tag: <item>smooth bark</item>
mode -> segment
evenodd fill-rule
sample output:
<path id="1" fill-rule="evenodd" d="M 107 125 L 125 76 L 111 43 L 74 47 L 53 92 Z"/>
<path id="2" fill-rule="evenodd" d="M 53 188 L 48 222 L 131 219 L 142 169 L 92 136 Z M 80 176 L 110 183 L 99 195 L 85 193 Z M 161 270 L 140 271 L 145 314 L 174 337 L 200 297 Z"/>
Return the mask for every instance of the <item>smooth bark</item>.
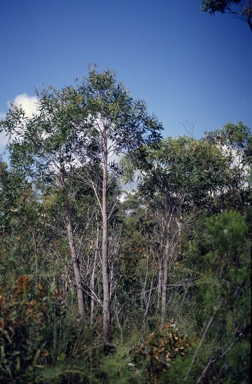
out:
<path id="1" fill-rule="evenodd" d="M 77 292 L 78 309 L 79 311 L 80 321 L 83 321 L 85 317 L 84 302 L 83 288 L 82 285 L 80 269 L 79 264 L 79 260 L 76 251 L 76 249 L 74 241 L 73 231 L 70 212 L 69 206 L 66 206 L 65 211 L 66 227 L 69 246 L 71 256 L 73 264 L 74 273 Z"/>
<path id="2" fill-rule="evenodd" d="M 64 201 L 65 207 L 65 211 L 64 209 L 65 216 L 66 228 L 69 247 L 71 257 L 73 265 L 75 281 L 76 285 L 77 293 L 77 298 L 80 321 L 83 321 L 85 317 L 84 301 L 84 297 L 82 283 L 79 263 L 79 259 L 77 255 L 76 248 L 74 240 L 73 228 L 72 224 L 71 213 L 68 201 L 66 194 L 66 190 L 64 173 L 64 169 L 62 165 L 60 167 L 60 178 L 61 186 L 65 202 Z"/>
<path id="3" fill-rule="evenodd" d="M 111 319 L 110 308 L 110 287 L 109 276 L 108 253 L 108 222 L 107 205 L 108 171 L 107 173 L 108 161 L 108 147 L 107 128 L 104 123 L 103 138 L 103 172 L 102 195 L 102 221 L 103 225 L 102 232 L 102 269 L 103 291 L 103 336 L 105 341 L 110 341 L 110 323 Z"/>

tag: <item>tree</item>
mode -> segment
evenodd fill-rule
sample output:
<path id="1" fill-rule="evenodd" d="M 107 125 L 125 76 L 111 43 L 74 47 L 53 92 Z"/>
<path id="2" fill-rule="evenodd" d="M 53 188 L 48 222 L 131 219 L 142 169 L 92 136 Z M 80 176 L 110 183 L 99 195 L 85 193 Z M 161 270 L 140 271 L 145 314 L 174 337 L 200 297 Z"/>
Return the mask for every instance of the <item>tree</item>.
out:
<path id="1" fill-rule="evenodd" d="M 215 144 L 204 140 L 196 140 L 186 137 L 180 137 L 176 139 L 169 138 L 161 142 L 158 149 L 146 148 L 147 160 L 144 164 L 126 164 L 129 170 L 143 171 L 140 178 L 139 191 L 145 198 L 146 204 L 149 208 L 155 225 L 152 242 L 157 257 L 158 269 L 158 282 L 157 286 L 158 296 L 157 302 L 160 306 L 160 322 L 164 325 L 167 306 L 167 292 L 169 281 L 169 271 L 176 260 L 181 240 L 182 229 L 195 219 L 200 207 L 211 208 L 214 197 L 227 185 L 227 177 L 230 161 Z"/>
<path id="2" fill-rule="evenodd" d="M 84 301 L 82 284 L 79 266 L 79 258 L 76 251 L 71 213 L 71 199 L 69 194 L 70 190 L 71 180 L 70 176 L 74 166 L 71 161 L 73 154 L 78 161 L 78 156 L 85 157 L 87 147 L 85 144 L 85 130 L 82 137 L 78 137 L 75 130 L 76 116 L 72 113 L 76 104 L 76 94 L 71 87 L 65 87 L 60 93 L 51 88 L 45 89 L 38 95 L 38 105 L 39 113 L 29 118 L 26 117 L 22 108 L 12 105 L 5 119 L 1 121 L 1 129 L 7 133 L 12 135 L 13 139 L 9 147 L 10 155 L 10 161 L 13 169 L 17 170 L 23 177 L 39 187 L 43 191 L 49 185 L 53 185 L 58 191 L 57 195 L 61 203 L 60 205 L 65 219 L 65 225 L 70 253 L 72 260 L 77 290 L 77 296 L 80 319 L 84 319 Z"/>
<path id="3" fill-rule="evenodd" d="M 211 16 L 218 12 L 222 13 L 229 13 L 238 17 L 247 22 L 249 26 L 251 31 L 252 31 L 252 1 L 250 0 L 201 0 L 202 5 L 201 7 L 201 11 L 204 12 L 209 12 Z"/>
<path id="4" fill-rule="evenodd" d="M 116 157 L 126 151 L 131 158 L 139 157 L 139 151 L 145 145 L 151 145 L 160 139 L 159 131 L 163 128 L 154 116 L 148 115 L 145 102 L 141 100 L 133 100 L 129 93 L 121 83 L 117 83 L 115 74 L 108 70 L 98 74 L 95 68 L 90 68 L 89 77 L 80 84 L 77 91 L 87 109 L 88 113 L 86 120 L 86 124 L 92 126 L 92 135 L 95 137 L 97 150 L 93 152 L 93 158 L 101 164 L 102 168 L 102 189 L 100 205 L 102 214 L 102 265 L 103 287 L 103 333 L 105 340 L 109 340 L 110 336 L 110 329 L 111 317 L 110 306 L 111 300 L 109 263 L 108 224 L 110 214 L 108 211 L 108 200 L 107 200 L 109 185 L 108 171 L 113 172 L 115 175 L 119 170 L 115 162 Z"/>
<path id="5" fill-rule="evenodd" d="M 142 155 L 142 146 L 155 144 L 160 138 L 161 125 L 154 116 L 150 116 L 147 112 L 145 102 L 141 100 L 134 100 L 126 89 L 121 83 L 117 83 L 115 74 L 108 70 L 98 74 L 95 67 L 89 70 L 89 76 L 77 84 L 76 88 L 70 86 L 58 91 L 50 87 L 38 94 L 38 105 L 39 113 L 31 118 L 26 118 L 23 111 L 13 105 L 6 117 L 1 123 L 1 127 L 9 134 L 15 134 L 14 140 L 10 146 L 11 160 L 12 165 L 26 172 L 26 177 L 33 177 L 36 182 L 43 188 L 43 183 L 51 184 L 58 188 L 58 194 L 61 201 L 64 214 L 70 252 L 74 269 L 80 317 L 84 318 L 83 290 L 79 265 L 79 258 L 76 251 L 71 213 L 73 196 L 71 192 L 72 177 L 77 175 L 75 170 L 81 167 L 86 169 L 85 183 L 90 183 L 96 197 L 101 210 L 102 220 L 102 269 L 103 291 L 103 333 L 105 341 L 110 339 L 110 331 L 111 317 L 110 306 L 111 302 L 108 227 L 112 212 L 108 207 L 108 193 L 113 178 L 110 174 L 119 175 L 120 171 L 116 163 L 116 159 L 124 150 L 131 158 L 140 159 Z M 90 171 L 94 170 L 93 164 L 100 166 L 102 177 L 98 184 L 92 179 Z"/>

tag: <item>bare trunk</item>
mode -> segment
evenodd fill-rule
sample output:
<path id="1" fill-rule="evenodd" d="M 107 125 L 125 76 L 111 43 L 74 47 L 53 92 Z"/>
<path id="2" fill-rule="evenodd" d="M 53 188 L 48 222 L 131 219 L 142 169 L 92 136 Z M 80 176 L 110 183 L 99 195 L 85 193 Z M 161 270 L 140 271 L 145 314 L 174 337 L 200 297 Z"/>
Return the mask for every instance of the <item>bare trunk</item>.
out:
<path id="1" fill-rule="evenodd" d="M 146 324 L 146 320 L 151 302 L 153 286 L 154 277 L 152 273 L 152 275 L 150 288 L 146 291 L 147 283 L 149 275 L 149 258 L 147 255 L 146 266 L 146 270 L 145 281 L 143 289 L 143 298 L 145 310 L 144 313 L 144 328 Z"/>
<path id="2" fill-rule="evenodd" d="M 159 257 L 158 264 L 158 278 L 157 295 L 157 305 L 158 313 L 160 310 L 160 305 L 161 295 L 162 279 L 162 261 Z"/>
<path id="3" fill-rule="evenodd" d="M 71 218 L 69 207 L 68 206 L 65 208 L 65 212 L 66 224 L 68 240 L 70 251 L 71 256 L 73 264 L 75 280 L 76 284 L 77 292 L 77 297 L 79 313 L 80 317 L 80 321 L 83 321 L 85 317 L 84 304 L 84 299 L 80 270 L 79 265 L 79 261 L 77 256 L 76 251 L 74 240 L 73 233 Z"/>
<path id="4" fill-rule="evenodd" d="M 164 326 L 165 320 L 165 315 L 167 304 L 167 289 L 168 277 L 169 257 L 169 247 L 170 249 L 169 239 L 167 239 L 165 249 L 165 253 L 163 261 L 163 266 L 162 271 L 163 269 L 162 287 L 161 306 L 161 326 Z"/>
<path id="5" fill-rule="evenodd" d="M 96 269 L 97 267 L 98 249 L 99 234 L 98 223 L 97 226 L 97 237 L 95 247 L 95 252 L 94 257 L 93 266 L 90 283 L 91 298 L 90 315 L 90 322 L 92 323 L 94 319 L 95 300 L 94 294 L 93 294 L 95 290 Z"/>
<path id="6" fill-rule="evenodd" d="M 104 132 L 104 146 L 103 151 L 104 159 L 103 168 L 103 175 L 102 198 L 102 218 L 103 224 L 102 247 L 102 268 L 103 290 L 103 334 L 105 341 L 109 341 L 110 337 L 110 288 L 109 275 L 108 252 L 108 226 L 107 203 L 107 166 L 108 156 L 107 141 L 107 137 L 106 126 Z"/>
<path id="7" fill-rule="evenodd" d="M 62 164 L 60 167 L 60 180 L 63 193 L 65 200 L 65 213 L 66 227 L 70 253 L 73 264 L 74 273 L 77 292 L 78 309 L 79 311 L 80 321 L 83 321 L 85 317 L 84 302 L 83 287 L 82 289 L 81 275 L 79 265 L 79 261 L 76 250 L 74 239 L 72 224 L 70 209 L 67 197 L 65 183 L 65 174 L 64 169 Z"/>

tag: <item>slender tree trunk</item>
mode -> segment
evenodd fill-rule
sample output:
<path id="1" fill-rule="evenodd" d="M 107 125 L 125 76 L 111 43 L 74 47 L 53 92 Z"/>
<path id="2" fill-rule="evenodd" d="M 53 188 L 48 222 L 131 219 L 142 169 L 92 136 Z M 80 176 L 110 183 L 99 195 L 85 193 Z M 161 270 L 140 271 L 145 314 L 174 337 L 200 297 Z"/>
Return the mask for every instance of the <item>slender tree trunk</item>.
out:
<path id="1" fill-rule="evenodd" d="M 90 322 L 93 323 L 94 318 L 95 300 L 93 294 L 93 293 L 95 289 L 95 284 L 96 266 L 97 255 L 98 251 L 96 250 L 95 249 L 95 254 L 93 266 L 90 283 L 91 298 L 90 311 Z"/>
<path id="2" fill-rule="evenodd" d="M 95 300 L 93 293 L 94 293 L 95 289 L 96 270 L 97 268 L 98 249 L 99 233 L 98 222 L 97 224 L 97 235 L 94 253 L 94 257 L 93 266 L 90 283 L 91 297 L 90 316 L 90 322 L 93 323 L 94 318 Z"/>
<path id="3" fill-rule="evenodd" d="M 169 233 L 168 236 L 165 247 L 165 254 L 163 260 L 163 271 L 162 286 L 161 305 L 161 327 L 163 327 L 165 322 L 165 315 L 167 304 L 167 289 L 168 277 L 169 257 L 169 250 L 170 246 L 169 241 Z"/>
<path id="4" fill-rule="evenodd" d="M 143 286 L 144 301 L 145 308 L 144 315 L 144 328 L 146 325 L 146 320 L 148 313 L 151 301 L 154 278 L 153 274 L 152 273 L 151 284 L 149 289 L 146 293 L 147 282 L 149 274 L 149 257 L 147 254 L 146 267 L 146 271 L 144 287 Z"/>
<path id="5" fill-rule="evenodd" d="M 103 174 L 102 197 L 102 220 L 103 224 L 102 247 L 102 268 L 103 290 L 103 334 L 105 341 L 110 341 L 110 321 L 111 323 L 110 314 L 110 288 L 109 275 L 108 252 L 108 226 L 107 203 L 107 165 L 108 159 L 107 136 L 107 130 L 104 126 L 103 138 L 104 142 L 103 153 Z"/>
<path id="6" fill-rule="evenodd" d="M 60 179 L 62 190 L 64 196 L 65 202 L 65 213 L 66 227 L 70 253 L 73 264 L 74 273 L 77 292 L 78 309 L 79 311 L 80 321 L 83 321 L 85 317 L 84 302 L 84 297 L 82 285 L 80 269 L 79 265 L 79 261 L 76 250 L 74 239 L 72 223 L 70 209 L 68 201 L 66 194 L 65 179 L 65 175 L 63 165 L 60 165 Z"/>
<path id="7" fill-rule="evenodd" d="M 157 307 L 158 315 L 160 318 L 161 301 L 162 288 L 163 272 L 163 264 L 162 255 L 158 260 L 158 278 L 157 295 Z"/>
<path id="8" fill-rule="evenodd" d="M 79 265 L 79 261 L 77 256 L 76 249 L 74 241 L 73 231 L 70 212 L 69 206 L 66 206 L 65 211 L 66 226 L 67 232 L 68 240 L 70 251 L 71 256 L 73 264 L 75 280 L 76 284 L 77 292 L 78 310 L 79 308 L 80 321 L 83 321 L 85 317 L 84 302 L 84 298 L 82 285 L 81 276 Z"/>
<path id="9" fill-rule="evenodd" d="M 172 247 L 173 239 L 171 235 L 171 232 L 172 224 L 174 221 L 174 208 L 173 208 L 169 216 L 168 222 L 166 226 L 166 230 L 164 232 L 166 235 L 165 247 L 163 260 L 161 261 L 163 262 L 162 269 L 163 274 L 162 279 L 162 285 L 161 304 L 161 326 L 164 326 L 165 320 L 165 315 L 167 307 L 167 293 L 168 275 L 170 260 Z"/>

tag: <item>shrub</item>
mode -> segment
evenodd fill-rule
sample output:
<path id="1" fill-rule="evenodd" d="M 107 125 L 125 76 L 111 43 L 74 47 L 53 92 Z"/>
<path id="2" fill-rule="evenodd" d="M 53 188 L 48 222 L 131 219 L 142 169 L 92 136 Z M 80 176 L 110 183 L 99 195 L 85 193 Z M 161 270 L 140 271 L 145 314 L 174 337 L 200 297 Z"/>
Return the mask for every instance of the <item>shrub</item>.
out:
<path id="1" fill-rule="evenodd" d="M 168 322 L 163 328 L 153 332 L 142 341 L 133 346 L 131 350 L 132 367 L 138 368 L 142 367 L 147 373 L 147 380 L 152 383 L 157 382 L 162 376 L 166 372 L 171 368 L 171 363 L 179 356 L 183 358 L 187 355 L 187 351 L 190 345 L 190 341 L 187 335 L 182 334 L 173 322 Z"/>

